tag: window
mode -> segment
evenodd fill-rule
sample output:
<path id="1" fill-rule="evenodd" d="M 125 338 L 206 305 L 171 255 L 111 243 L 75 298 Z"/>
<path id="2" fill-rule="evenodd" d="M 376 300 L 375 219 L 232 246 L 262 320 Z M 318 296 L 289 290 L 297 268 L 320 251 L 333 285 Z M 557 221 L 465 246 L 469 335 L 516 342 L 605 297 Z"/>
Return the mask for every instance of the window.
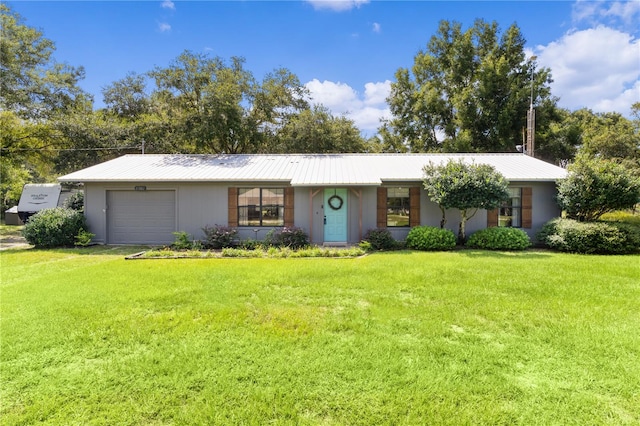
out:
<path id="1" fill-rule="evenodd" d="M 498 226 L 503 227 L 522 227 L 522 188 L 509 188 L 509 199 L 499 208 L 498 215 Z"/>
<path id="2" fill-rule="evenodd" d="M 408 227 L 410 223 L 410 199 L 409 188 L 387 188 L 387 227 Z"/>
<path id="3" fill-rule="evenodd" d="M 284 226 L 284 188 L 239 188 L 238 193 L 238 226 Z"/>

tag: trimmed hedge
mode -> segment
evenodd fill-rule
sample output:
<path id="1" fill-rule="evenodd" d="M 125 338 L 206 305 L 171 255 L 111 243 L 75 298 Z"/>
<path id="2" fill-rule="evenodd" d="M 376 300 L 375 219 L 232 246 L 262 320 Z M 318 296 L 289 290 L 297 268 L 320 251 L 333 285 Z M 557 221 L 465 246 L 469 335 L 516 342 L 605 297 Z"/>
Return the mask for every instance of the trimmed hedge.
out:
<path id="1" fill-rule="evenodd" d="M 575 220 L 558 218 L 550 221 L 545 224 L 537 236 L 540 241 L 550 248 L 566 252 L 589 254 L 624 254 L 640 252 L 640 228 L 625 223 L 605 222 L 580 222 Z"/>
<path id="2" fill-rule="evenodd" d="M 456 236 L 451 230 L 427 226 L 416 226 L 411 229 L 408 234 L 406 240 L 407 247 L 412 249 L 429 251 L 444 250 L 448 250 L 453 249 L 456 245 Z"/>
<path id="3" fill-rule="evenodd" d="M 496 250 L 524 250 L 531 246 L 531 241 L 528 235 L 521 229 L 505 227 L 492 227 L 475 232 L 472 234 L 466 244 L 468 247 L 481 249 Z"/>
<path id="4" fill-rule="evenodd" d="M 76 237 L 81 231 L 86 230 L 86 225 L 85 218 L 82 212 L 65 208 L 57 207 L 42 210 L 29 218 L 26 223 L 22 232 L 28 243 L 40 248 L 64 247 L 73 246 L 76 241 Z"/>

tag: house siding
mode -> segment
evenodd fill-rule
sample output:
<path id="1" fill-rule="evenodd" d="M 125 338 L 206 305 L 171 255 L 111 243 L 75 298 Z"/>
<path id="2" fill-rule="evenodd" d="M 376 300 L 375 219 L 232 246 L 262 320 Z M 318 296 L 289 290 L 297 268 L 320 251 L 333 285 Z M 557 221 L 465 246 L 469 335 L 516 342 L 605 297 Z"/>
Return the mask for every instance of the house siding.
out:
<path id="1" fill-rule="evenodd" d="M 107 191 L 118 190 L 134 190 L 135 186 L 146 186 L 147 190 L 172 190 L 176 192 L 176 231 L 183 231 L 198 239 L 203 238 L 202 228 L 207 225 L 230 225 L 229 188 L 253 186 L 269 187 L 286 186 L 258 182 L 250 184 L 233 182 L 227 183 L 183 182 L 179 183 L 156 182 L 103 183 L 87 182 L 85 186 L 85 213 L 89 230 L 95 234 L 94 241 L 98 243 L 108 243 L 107 232 Z M 378 187 L 372 186 L 348 187 L 346 202 L 349 220 L 347 232 L 348 243 L 356 244 L 368 230 L 378 228 Z M 293 192 L 293 226 L 301 228 L 311 236 L 311 243 L 322 244 L 324 234 L 323 187 L 296 187 L 288 190 Z M 554 182 L 512 182 L 511 186 L 532 187 L 532 203 L 531 228 L 524 230 L 533 238 L 545 222 L 560 215 L 560 210 L 555 202 L 556 186 Z M 420 188 L 419 216 L 421 225 L 438 227 L 441 219 L 441 212 L 437 205 L 429 200 L 425 190 Z M 253 238 L 263 239 L 271 227 L 239 227 L 238 237 L 242 239 Z M 481 209 L 467 224 L 467 235 L 487 227 L 487 212 Z M 459 225 L 459 211 L 452 209 L 446 213 L 447 220 L 446 227 L 456 233 Z M 388 228 L 396 240 L 404 240 L 409 232 L 410 227 L 396 228 Z M 418 182 L 408 182 L 403 186 L 416 186 Z"/>

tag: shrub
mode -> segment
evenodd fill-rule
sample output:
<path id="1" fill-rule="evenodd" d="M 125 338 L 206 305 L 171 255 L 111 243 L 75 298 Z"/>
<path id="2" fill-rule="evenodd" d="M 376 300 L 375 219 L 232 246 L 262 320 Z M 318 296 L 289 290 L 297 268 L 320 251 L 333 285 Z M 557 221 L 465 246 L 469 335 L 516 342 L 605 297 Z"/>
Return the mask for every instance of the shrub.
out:
<path id="1" fill-rule="evenodd" d="M 632 253 L 640 251 L 640 229 L 635 226 L 623 223 L 605 222 L 579 222 L 575 220 L 558 218 L 546 223 L 536 237 L 548 247 L 561 251 L 588 254 L 621 254 Z"/>
<path id="2" fill-rule="evenodd" d="M 75 245 L 77 246 L 84 247 L 88 246 L 95 235 L 95 234 L 89 232 L 84 229 L 81 229 L 77 235 L 75 237 Z"/>
<path id="3" fill-rule="evenodd" d="M 410 230 L 406 240 L 406 244 L 408 248 L 420 250 L 449 250 L 455 247 L 456 243 L 456 236 L 451 230 L 427 226 L 416 226 Z"/>
<path id="4" fill-rule="evenodd" d="M 176 250 L 189 250 L 193 248 L 193 243 L 190 239 L 190 235 L 183 231 L 178 232 L 172 232 L 175 237 L 175 241 L 172 243 L 171 247 Z"/>
<path id="5" fill-rule="evenodd" d="M 373 250 L 372 244 L 368 241 L 364 240 L 359 243 L 359 248 L 366 252 L 374 251 Z"/>
<path id="6" fill-rule="evenodd" d="M 593 221 L 608 212 L 623 209 L 631 208 L 640 201 L 640 180 L 623 166 L 607 160 L 583 157 L 577 157 L 576 162 L 569 167 L 569 173 L 568 177 L 559 181 L 558 188 L 558 202 L 560 206 L 566 213 L 568 218 L 584 221 Z"/>
<path id="7" fill-rule="evenodd" d="M 84 193 L 80 191 L 76 192 L 73 192 L 64 202 L 62 206 L 69 209 L 78 211 L 83 212 L 84 210 Z"/>
<path id="8" fill-rule="evenodd" d="M 531 242 L 527 233 L 520 229 L 505 227 L 492 227 L 475 232 L 472 234 L 466 244 L 468 247 L 481 249 L 494 250 L 523 250 L 531 246 Z"/>
<path id="9" fill-rule="evenodd" d="M 235 237 L 238 232 L 237 229 L 231 227 L 216 225 L 212 227 L 208 225 L 203 228 L 202 229 L 205 235 L 205 238 L 202 245 L 206 248 L 217 249 L 228 248 L 233 246 Z"/>
<path id="10" fill-rule="evenodd" d="M 256 250 L 262 248 L 262 242 L 258 240 L 250 239 L 251 238 L 244 240 L 243 240 L 239 242 L 238 247 L 239 249 L 250 250 Z"/>
<path id="11" fill-rule="evenodd" d="M 305 247 L 309 245 L 309 238 L 305 231 L 301 228 L 295 227 L 285 227 L 281 229 L 273 229 L 266 234 L 264 241 L 266 245 L 274 247 L 286 247 L 294 249 Z"/>
<path id="12" fill-rule="evenodd" d="M 631 210 L 618 210 L 610 213 L 606 213 L 600 217 L 601 220 L 609 222 L 620 222 L 630 224 L 636 226 L 640 228 L 640 212 L 636 212 Z"/>
<path id="13" fill-rule="evenodd" d="M 280 231 L 279 236 L 279 240 L 282 246 L 288 247 L 294 249 L 305 247 L 309 245 L 309 238 L 305 231 L 301 228 L 295 227 L 285 227 Z"/>
<path id="14" fill-rule="evenodd" d="M 82 212 L 59 207 L 42 210 L 29 218 L 22 232 L 26 240 L 37 247 L 42 248 L 73 246 L 76 240 L 81 231 L 86 229 L 85 217 Z"/>
<path id="15" fill-rule="evenodd" d="M 375 229 L 372 229 L 367 232 L 364 237 L 364 240 L 369 242 L 373 250 L 393 250 L 396 246 L 396 242 L 389 230 L 384 228 L 379 228 Z"/>

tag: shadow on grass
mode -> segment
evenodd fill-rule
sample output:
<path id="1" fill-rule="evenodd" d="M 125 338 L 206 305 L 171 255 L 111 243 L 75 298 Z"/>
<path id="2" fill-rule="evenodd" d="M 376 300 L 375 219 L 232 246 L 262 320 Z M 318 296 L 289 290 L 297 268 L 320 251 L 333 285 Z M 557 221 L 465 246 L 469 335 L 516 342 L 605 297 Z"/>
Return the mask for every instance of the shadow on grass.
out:
<path id="1" fill-rule="evenodd" d="M 472 258 L 491 258 L 498 259 L 502 258 L 515 259 L 539 259 L 552 257 L 553 252 L 545 249 L 530 249 L 522 251 L 497 251 L 473 249 L 462 249 L 457 251 L 459 254 Z"/>
<path id="2" fill-rule="evenodd" d="M 457 246 L 451 250 L 440 251 L 436 250 L 431 251 L 427 250 L 426 251 L 409 249 L 385 251 L 374 251 L 368 252 L 368 255 L 384 254 L 403 255 L 413 255 L 423 253 L 444 253 L 459 254 L 467 257 L 476 258 L 505 258 L 512 259 L 516 258 L 527 259 L 538 259 L 551 257 L 554 252 L 550 250 L 541 248 L 536 248 L 519 251 L 498 251 L 475 249 L 465 247 Z"/>
<path id="3" fill-rule="evenodd" d="M 23 247 L 18 247 L 4 251 L 2 255 L 17 254 L 21 252 L 39 252 L 68 254 L 81 256 L 102 255 L 130 255 L 139 252 L 153 249 L 156 247 L 146 246 L 125 246 L 103 245 L 91 245 L 93 246 L 81 247 L 51 248 L 39 248 L 31 246 Z"/>

